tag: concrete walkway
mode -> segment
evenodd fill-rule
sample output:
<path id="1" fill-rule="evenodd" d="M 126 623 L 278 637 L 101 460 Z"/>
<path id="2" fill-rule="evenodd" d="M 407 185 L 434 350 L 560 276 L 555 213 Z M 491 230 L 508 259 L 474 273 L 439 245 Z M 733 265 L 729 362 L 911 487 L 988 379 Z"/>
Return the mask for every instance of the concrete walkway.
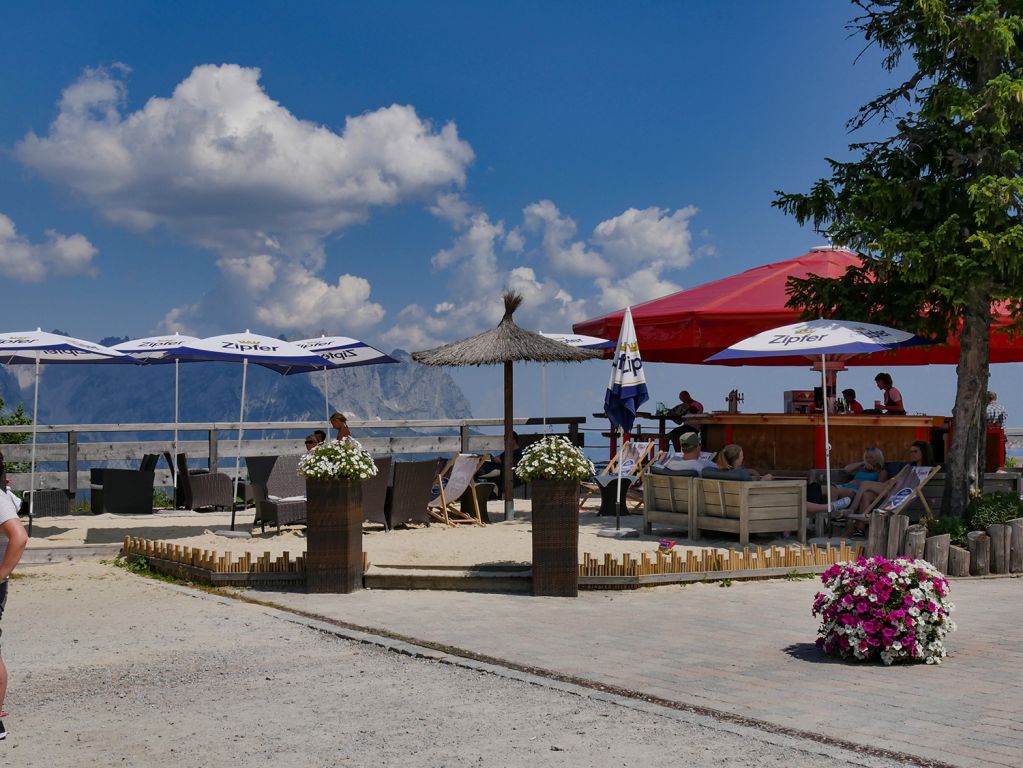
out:
<path id="1" fill-rule="evenodd" d="M 651 697 L 695 711 L 717 711 L 726 719 L 749 718 L 766 731 L 806 733 L 809 737 L 889 751 L 896 757 L 920 765 L 1023 766 L 1023 580 L 1015 578 L 953 581 L 953 598 L 959 630 L 950 636 L 950 657 L 940 666 L 867 666 L 829 660 L 813 647 L 817 625 L 809 611 L 817 581 L 739 582 L 730 587 L 706 584 L 625 592 L 586 592 L 577 599 L 443 592 L 366 591 L 348 596 L 249 592 L 251 597 L 337 621 L 412 638 Z"/>

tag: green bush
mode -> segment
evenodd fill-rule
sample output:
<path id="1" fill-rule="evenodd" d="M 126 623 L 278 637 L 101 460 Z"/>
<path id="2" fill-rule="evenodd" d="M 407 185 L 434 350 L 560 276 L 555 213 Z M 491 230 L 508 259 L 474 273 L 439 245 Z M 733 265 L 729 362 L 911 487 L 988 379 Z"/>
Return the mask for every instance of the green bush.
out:
<path id="1" fill-rule="evenodd" d="M 944 516 L 926 523 L 928 536 L 933 536 L 949 534 L 951 544 L 967 547 L 967 535 L 969 531 L 965 521 L 961 518 L 953 516 Z"/>
<path id="2" fill-rule="evenodd" d="M 968 508 L 968 513 L 971 524 L 973 530 L 985 530 L 989 525 L 1001 523 L 1023 516 L 1023 502 L 1017 494 L 1010 492 L 996 492 L 973 499 Z"/>

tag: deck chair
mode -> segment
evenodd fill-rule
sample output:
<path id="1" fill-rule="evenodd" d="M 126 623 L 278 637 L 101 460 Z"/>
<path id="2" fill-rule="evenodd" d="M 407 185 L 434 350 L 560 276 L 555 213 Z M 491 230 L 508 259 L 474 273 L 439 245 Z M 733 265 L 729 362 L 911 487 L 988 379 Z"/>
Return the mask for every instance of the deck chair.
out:
<path id="1" fill-rule="evenodd" d="M 914 499 L 919 501 L 924 510 L 925 516 L 929 518 L 933 516 L 932 510 L 922 492 L 927 483 L 939 472 L 941 466 L 927 467 L 919 467 L 907 465 L 888 481 L 873 503 L 863 513 L 849 514 L 849 521 L 860 521 L 869 520 L 872 511 L 879 511 L 887 515 L 903 513 Z"/>
<path id="2" fill-rule="evenodd" d="M 603 470 L 590 482 L 581 483 L 581 491 L 583 495 L 579 502 L 580 508 L 593 495 L 602 494 L 603 490 L 613 480 L 617 480 L 620 462 L 623 479 L 629 477 L 634 484 L 641 479 L 643 470 L 653 460 L 655 443 L 651 440 L 646 442 L 634 441 L 626 442 Z"/>
<path id="3" fill-rule="evenodd" d="M 473 478 L 483 461 L 481 456 L 473 454 L 458 454 L 447 462 L 441 472 L 437 476 L 436 481 L 437 495 L 427 503 L 428 509 L 432 518 L 451 526 L 463 523 L 483 526 Z M 465 513 L 457 502 L 467 493 L 472 502 L 471 511 Z"/>

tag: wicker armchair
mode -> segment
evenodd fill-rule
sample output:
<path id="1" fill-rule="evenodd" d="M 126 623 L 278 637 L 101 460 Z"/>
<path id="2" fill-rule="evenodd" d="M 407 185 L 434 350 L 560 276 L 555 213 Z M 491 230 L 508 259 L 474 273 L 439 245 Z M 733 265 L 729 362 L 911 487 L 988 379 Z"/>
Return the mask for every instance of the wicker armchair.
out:
<path id="1" fill-rule="evenodd" d="M 363 521 L 379 523 L 387 529 L 386 507 L 386 500 L 392 465 L 392 458 L 388 456 L 374 459 L 378 473 L 368 480 L 363 482 L 361 492 L 362 493 Z"/>
<path id="2" fill-rule="evenodd" d="M 175 493 L 175 507 L 193 510 L 208 507 L 227 509 L 234 503 L 234 490 L 232 480 L 227 474 L 219 472 L 211 472 L 205 469 L 189 469 L 186 454 L 180 452 L 177 456 L 177 483 Z M 169 454 L 165 454 L 169 463 L 170 459 Z"/>
<path id="3" fill-rule="evenodd" d="M 264 532 L 267 522 L 279 527 L 283 525 L 304 523 L 306 518 L 305 479 L 298 474 L 298 456 L 278 456 L 245 458 L 256 503 L 256 510 L 253 522 L 254 527 L 258 522 Z M 267 465 L 271 466 L 269 473 L 265 472 Z"/>
<path id="4" fill-rule="evenodd" d="M 407 462 L 395 462 L 393 468 L 393 482 L 386 492 L 385 513 L 389 530 L 408 522 L 422 522 L 428 524 L 432 521 L 427 506 L 433 495 L 432 490 L 437 478 L 437 460 L 430 460 Z"/>
<path id="5" fill-rule="evenodd" d="M 139 470 L 104 468 L 94 468 L 90 472 L 91 506 L 93 513 L 136 514 L 151 514 L 153 510 L 153 493 L 155 477 L 155 468 L 160 456 L 156 454 L 148 454 L 143 457 Z"/>

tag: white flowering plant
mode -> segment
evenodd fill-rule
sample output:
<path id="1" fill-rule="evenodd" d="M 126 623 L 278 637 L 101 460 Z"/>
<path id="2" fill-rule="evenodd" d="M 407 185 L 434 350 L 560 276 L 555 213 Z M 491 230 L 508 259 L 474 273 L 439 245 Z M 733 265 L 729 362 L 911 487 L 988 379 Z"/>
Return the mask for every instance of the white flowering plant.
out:
<path id="1" fill-rule="evenodd" d="M 877 556 L 835 564 L 821 576 L 826 590 L 815 595 L 813 613 L 822 617 L 817 644 L 826 654 L 863 661 L 878 660 L 887 665 L 900 661 L 920 661 L 937 665 L 946 655 L 944 638 L 957 627 L 949 617 L 955 606 L 949 599 L 949 582 L 928 561 L 902 558 L 890 560 Z"/>
<path id="2" fill-rule="evenodd" d="M 300 459 L 298 466 L 298 473 L 308 479 L 319 480 L 367 480 L 377 474 L 377 468 L 371 454 L 364 449 L 359 442 L 350 437 L 345 437 L 339 440 L 329 440 L 315 447 Z"/>
<path id="3" fill-rule="evenodd" d="M 516 475 L 523 481 L 542 480 L 585 480 L 591 478 L 595 472 L 594 464 L 583 454 L 581 450 L 573 445 L 564 437 L 551 435 L 543 438 L 525 449 L 521 458 L 515 468 Z"/>

